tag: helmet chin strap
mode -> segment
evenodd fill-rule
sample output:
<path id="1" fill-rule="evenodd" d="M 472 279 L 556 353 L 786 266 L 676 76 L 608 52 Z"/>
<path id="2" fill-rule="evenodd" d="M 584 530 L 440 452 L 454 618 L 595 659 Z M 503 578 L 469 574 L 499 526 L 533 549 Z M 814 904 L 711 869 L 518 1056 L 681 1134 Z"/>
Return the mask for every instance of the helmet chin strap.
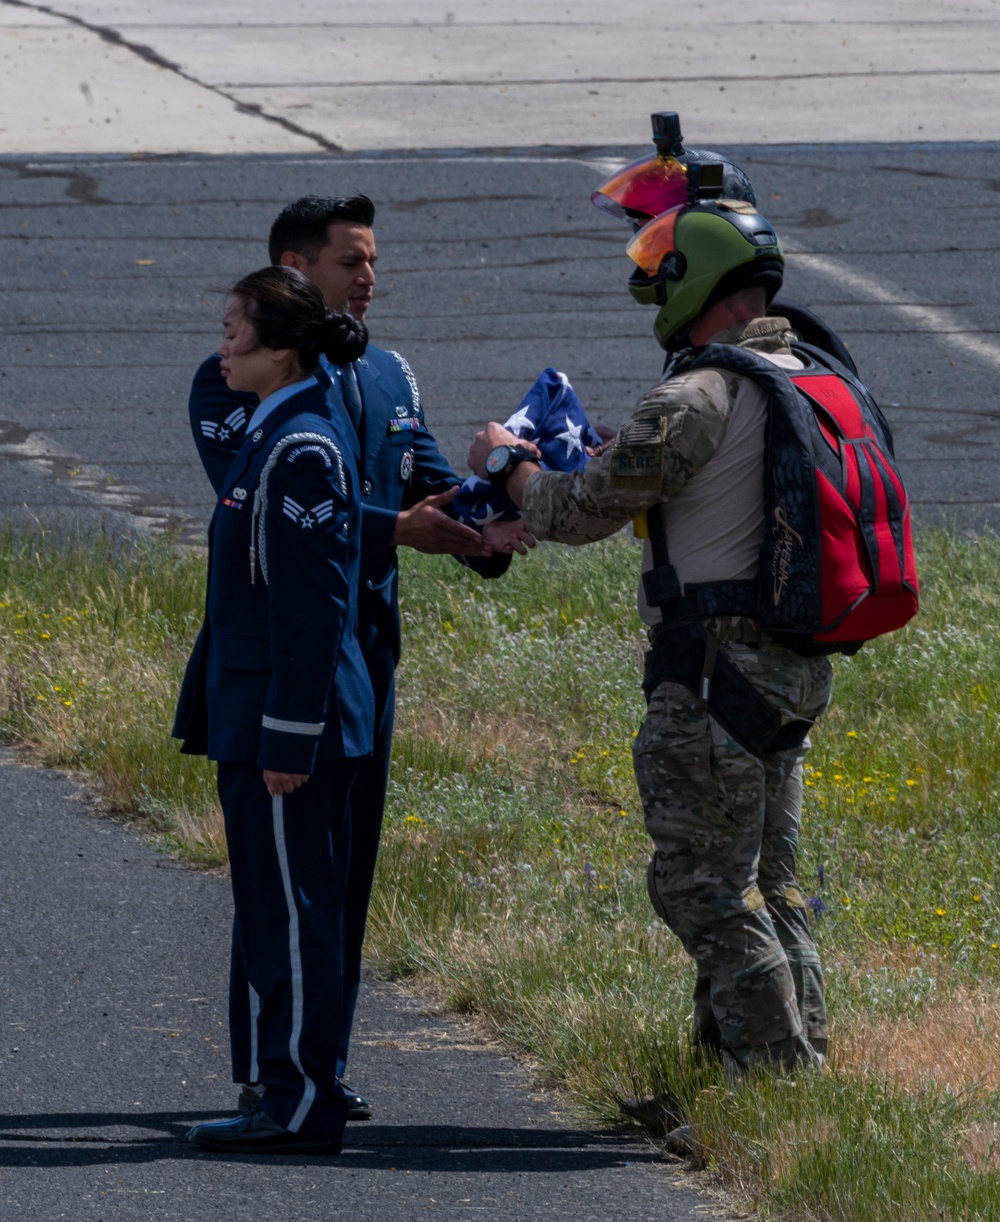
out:
<path id="1" fill-rule="evenodd" d="M 663 346 L 665 354 L 664 365 L 664 372 L 679 352 L 692 346 L 688 338 L 693 322 L 681 328 L 667 339 Z"/>

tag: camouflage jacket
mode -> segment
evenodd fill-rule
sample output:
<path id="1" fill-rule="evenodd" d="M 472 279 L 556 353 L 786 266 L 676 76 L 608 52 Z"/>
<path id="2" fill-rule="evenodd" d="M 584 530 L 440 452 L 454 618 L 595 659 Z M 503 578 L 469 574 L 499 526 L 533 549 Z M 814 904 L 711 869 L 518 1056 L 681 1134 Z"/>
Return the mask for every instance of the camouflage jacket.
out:
<path id="1" fill-rule="evenodd" d="M 646 393 L 619 432 L 611 449 L 575 473 L 540 472 L 532 477 L 524 488 L 523 513 L 527 528 L 539 538 L 579 545 L 609 536 L 654 504 L 674 497 L 712 458 L 724 438 L 742 378 L 738 375 L 705 369 L 670 377 Z M 759 318 L 711 337 L 713 342 L 738 344 L 761 354 L 790 357 L 788 323 L 781 318 Z"/>

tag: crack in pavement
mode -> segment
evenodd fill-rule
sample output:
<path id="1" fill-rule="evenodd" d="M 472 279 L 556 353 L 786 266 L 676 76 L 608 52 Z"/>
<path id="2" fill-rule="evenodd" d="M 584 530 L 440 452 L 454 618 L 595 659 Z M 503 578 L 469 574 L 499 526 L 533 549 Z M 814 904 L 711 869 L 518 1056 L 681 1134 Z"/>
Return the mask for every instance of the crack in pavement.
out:
<path id="1" fill-rule="evenodd" d="M 62 452 L 37 430 L 11 421 L 0 420 L 0 463 L 17 463 L 36 468 L 42 475 L 44 483 L 53 480 L 93 506 L 126 516 L 139 533 L 151 537 L 161 533 L 171 533 L 181 542 L 199 545 L 204 543 L 204 528 L 202 524 L 159 503 L 140 486 L 121 481 L 107 473 L 103 465 Z"/>
<path id="2" fill-rule="evenodd" d="M 603 85 L 619 86 L 625 84 L 630 88 L 641 85 L 663 85 L 663 76 L 631 77 L 607 77 L 452 78 L 337 81 L 337 88 L 341 90 L 357 89 L 444 88 L 486 88 L 503 91 L 510 87 L 549 87 Z M 967 68 L 963 66 L 954 68 L 796 73 L 710 76 L 706 74 L 671 74 L 671 85 L 694 84 L 714 86 L 759 83 L 773 85 L 788 82 L 889 78 L 921 79 L 927 77 L 964 77 L 974 76 L 997 77 L 997 68 Z M 251 82 L 229 82 L 231 88 L 274 89 L 304 89 L 329 88 L 330 81 L 255 80 Z M 19 3 L 23 0 L 7 0 Z"/>
<path id="3" fill-rule="evenodd" d="M 109 45 L 125 49 L 152 66 L 160 68 L 229 102 L 241 113 L 257 117 L 281 127 L 294 135 L 314 141 L 324 152 L 343 153 L 343 148 L 322 135 L 281 116 L 268 113 L 261 105 L 244 102 L 222 88 L 207 83 L 188 73 L 178 64 L 168 59 L 149 45 L 130 40 L 111 27 L 89 22 L 83 18 L 50 5 L 34 3 L 29 0 L 1 0 L 6 5 L 55 17 L 95 35 Z"/>

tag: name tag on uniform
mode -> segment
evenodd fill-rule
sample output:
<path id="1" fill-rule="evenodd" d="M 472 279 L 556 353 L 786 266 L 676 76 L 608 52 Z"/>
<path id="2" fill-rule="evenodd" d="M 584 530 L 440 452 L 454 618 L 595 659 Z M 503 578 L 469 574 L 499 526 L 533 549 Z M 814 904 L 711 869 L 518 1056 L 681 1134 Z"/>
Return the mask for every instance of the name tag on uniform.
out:
<path id="1" fill-rule="evenodd" d="M 389 433 L 399 433 L 419 429 L 423 427 L 420 417 L 408 417 L 390 420 L 388 426 Z"/>
<path id="2" fill-rule="evenodd" d="M 612 457 L 610 478 L 612 486 L 624 485 L 637 489 L 658 488 L 660 483 L 663 453 L 661 446 L 631 446 L 616 448 L 612 452 Z"/>

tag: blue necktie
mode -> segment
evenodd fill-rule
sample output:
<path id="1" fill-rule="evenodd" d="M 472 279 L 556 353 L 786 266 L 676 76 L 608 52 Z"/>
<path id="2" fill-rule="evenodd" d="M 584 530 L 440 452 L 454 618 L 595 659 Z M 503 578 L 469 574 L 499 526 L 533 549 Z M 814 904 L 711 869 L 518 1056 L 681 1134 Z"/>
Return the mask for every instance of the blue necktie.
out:
<path id="1" fill-rule="evenodd" d="M 350 362 L 340 367 L 343 396 L 346 409 L 356 432 L 360 439 L 361 431 L 362 409 L 362 401 L 354 365 Z"/>

